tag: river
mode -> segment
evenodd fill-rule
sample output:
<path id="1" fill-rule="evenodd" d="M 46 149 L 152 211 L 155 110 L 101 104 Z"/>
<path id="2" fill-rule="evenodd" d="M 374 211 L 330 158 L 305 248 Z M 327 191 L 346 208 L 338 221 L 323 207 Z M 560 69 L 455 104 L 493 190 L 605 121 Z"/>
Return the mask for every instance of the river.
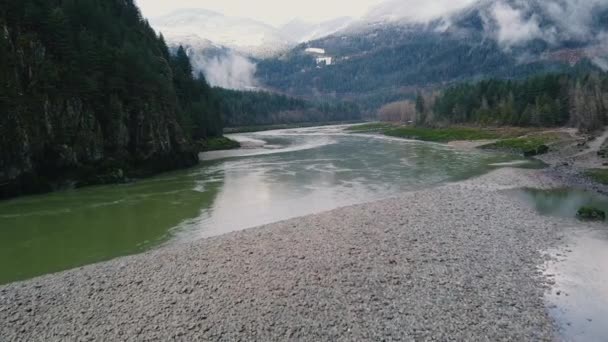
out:
<path id="1" fill-rule="evenodd" d="M 512 163 L 533 167 L 536 163 L 508 154 L 456 149 L 443 145 L 376 136 L 344 133 L 343 126 L 285 130 L 233 135 L 232 138 L 242 141 L 248 148 L 202 154 L 200 165 L 192 169 L 169 173 L 128 184 L 93 187 L 20 198 L 0 203 L 0 284 L 33 277 L 140 252 L 165 244 L 190 241 L 340 207 L 390 197 L 406 191 L 469 178 Z"/>

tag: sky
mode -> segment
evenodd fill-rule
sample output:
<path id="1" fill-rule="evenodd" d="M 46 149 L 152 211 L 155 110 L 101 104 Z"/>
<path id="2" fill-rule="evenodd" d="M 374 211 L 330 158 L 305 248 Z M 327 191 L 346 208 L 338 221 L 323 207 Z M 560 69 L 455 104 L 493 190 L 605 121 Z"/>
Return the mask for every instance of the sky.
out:
<path id="1" fill-rule="evenodd" d="M 299 18 L 309 21 L 318 22 L 343 16 L 360 17 L 366 13 L 372 7 L 384 1 L 382 0 L 159 0 L 136 0 L 145 17 L 151 18 L 161 16 L 178 9 L 189 8 L 200 8 L 215 11 L 225 15 L 255 19 L 274 26 L 279 26 L 286 23 L 295 18 Z"/>

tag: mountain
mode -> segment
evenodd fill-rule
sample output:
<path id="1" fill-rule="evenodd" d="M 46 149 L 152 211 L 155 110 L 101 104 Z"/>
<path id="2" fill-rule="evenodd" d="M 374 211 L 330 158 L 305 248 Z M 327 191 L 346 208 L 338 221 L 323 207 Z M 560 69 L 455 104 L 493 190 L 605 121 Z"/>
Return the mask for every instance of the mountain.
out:
<path id="1" fill-rule="evenodd" d="M 438 88 L 450 83 L 494 77 L 507 78 L 519 78 L 536 73 L 570 70 L 574 65 L 584 68 L 608 65 L 607 52 L 608 2 L 601 0 L 578 1 L 574 0 L 548 0 L 458 1 L 446 12 L 429 11 L 416 16 L 408 15 L 408 6 L 418 1 L 389 1 L 373 11 L 360 22 L 352 24 L 346 29 L 329 36 L 302 44 L 276 58 L 267 59 L 258 63 L 256 76 L 264 86 L 298 96 L 354 99 L 374 107 L 391 100 L 410 97 L 420 88 Z M 332 57 L 331 66 L 320 62 L 319 57 L 309 53 L 310 48 L 325 50 L 325 58 Z"/>
<path id="2" fill-rule="evenodd" d="M 362 23 L 367 23 L 408 22 L 410 23 L 415 22 L 422 23 L 437 19 L 441 16 L 449 15 L 459 10 L 466 8 L 478 0 L 387 0 L 371 8 L 365 16 L 361 20 Z"/>
<path id="3" fill-rule="evenodd" d="M 347 17 L 338 18 L 318 23 L 305 21 L 300 19 L 295 19 L 291 21 L 279 28 L 280 32 L 291 39 L 294 42 L 300 43 L 318 39 L 334 34 L 347 28 L 355 22 L 355 18 Z"/>
<path id="4" fill-rule="evenodd" d="M 87 0 L 54 0 L 50 1 L 22 0 L 6 3 L 0 10 L 0 81 L 0 152 L 0 198 L 46 191 L 71 184 L 84 185 L 117 181 L 181 167 L 191 166 L 198 162 L 196 151 L 192 147 L 192 140 L 221 135 L 222 124 L 217 101 L 211 89 L 203 79 L 193 79 L 191 63 L 182 49 L 171 55 L 166 44 L 142 17 L 133 0 L 109 1 Z"/>
<path id="5" fill-rule="evenodd" d="M 226 16 L 219 13 L 201 9 L 182 9 L 165 16 L 152 19 L 151 23 L 156 30 L 161 32 L 170 43 L 182 43 L 181 38 L 194 36 L 234 50 L 240 53 L 260 57 L 272 56 L 278 52 L 286 50 L 293 46 L 293 42 L 276 28 L 258 21 L 250 19 Z"/>
<path id="6" fill-rule="evenodd" d="M 151 23 L 157 31 L 162 33 L 170 47 L 174 50 L 183 45 L 191 59 L 195 72 L 202 72 L 211 86 L 240 90 L 254 90 L 260 87 L 255 77 L 256 70 L 255 59 L 271 58 L 281 53 L 288 51 L 300 42 L 323 37 L 345 29 L 354 19 L 345 17 L 319 23 L 313 23 L 300 20 L 294 20 L 278 29 L 255 20 L 225 16 L 218 13 L 201 9 L 183 9 L 162 17 L 153 19 Z"/>

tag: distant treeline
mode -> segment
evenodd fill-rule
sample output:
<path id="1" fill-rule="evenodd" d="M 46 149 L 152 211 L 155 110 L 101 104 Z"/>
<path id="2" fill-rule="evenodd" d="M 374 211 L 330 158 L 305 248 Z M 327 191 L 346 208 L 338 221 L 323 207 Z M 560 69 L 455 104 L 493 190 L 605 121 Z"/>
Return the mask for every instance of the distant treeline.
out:
<path id="1" fill-rule="evenodd" d="M 230 127 L 265 125 L 311 122 L 330 122 L 359 120 L 361 116 L 360 108 L 355 104 L 347 102 L 329 102 L 317 103 L 287 96 L 260 91 L 240 91 L 215 88 L 220 100 L 220 106 L 225 126 Z"/>
<path id="2" fill-rule="evenodd" d="M 465 83 L 453 86 L 439 93 L 419 95 L 416 101 L 403 101 L 387 105 L 378 111 L 380 118 L 384 120 L 412 121 L 420 125 L 457 124 L 507 125 L 518 126 L 538 126 L 546 127 L 570 125 L 586 130 L 592 130 L 603 126 L 608 120 L 608 74 L 597 72 L 581 76 L 563 75 L 548 75 L 536 76 L 523 80 L 487 80 L 474 83 Z"/>

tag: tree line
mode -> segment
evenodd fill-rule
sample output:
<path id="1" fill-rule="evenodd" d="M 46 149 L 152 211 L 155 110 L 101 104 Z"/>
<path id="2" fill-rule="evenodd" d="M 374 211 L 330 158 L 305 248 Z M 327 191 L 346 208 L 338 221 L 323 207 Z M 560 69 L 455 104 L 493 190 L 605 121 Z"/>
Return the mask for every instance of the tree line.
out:
<path id="1" fill-rule="evenodd" d="M 600 72 L 595 72 L 582 75 L 552 74 L 535 76 L 522 80 L 505 80 L 493 79 L 470 83 L 457 84 L 439 92 L 418 95 L 415 101 L 408 100 L 390 104 L 380 109 L 379 114 L 380 119 L 390 121 L 411 121 L 421 125 L 464 124 L 497 125 L 551 127 L 570 125 L 585 130 L 592 130 L 604 126 L 608 119 L 608 74 Z"/>
<path id="2" fill-rule="evenodd" d="M 326 122 L 351 121 L 361 119 L 361 110 L 355 103 L 338 101 L 334 102 L 315 102 L 262 91 L 239 91 L 216 88 L 220 101 L 220 109 L 223 115 L 225 125 L 231 127 L 314 122 Z"/>

